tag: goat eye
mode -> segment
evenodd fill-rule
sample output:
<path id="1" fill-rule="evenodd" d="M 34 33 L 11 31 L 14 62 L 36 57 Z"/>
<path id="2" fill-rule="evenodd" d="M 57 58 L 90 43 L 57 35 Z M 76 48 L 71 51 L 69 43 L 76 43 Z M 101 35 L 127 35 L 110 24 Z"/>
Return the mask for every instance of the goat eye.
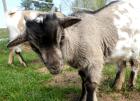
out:
<path id="1" fill-rule="evenodd" d="M 60 46 L 62 46 L 64 42 L 65 36 L 63 35 L 62 34 L 60 42 Z"/>

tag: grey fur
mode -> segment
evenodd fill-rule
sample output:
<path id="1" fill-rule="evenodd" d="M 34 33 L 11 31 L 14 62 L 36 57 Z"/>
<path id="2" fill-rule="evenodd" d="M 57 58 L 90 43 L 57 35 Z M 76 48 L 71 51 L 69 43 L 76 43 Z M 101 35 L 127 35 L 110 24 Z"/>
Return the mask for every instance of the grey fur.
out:
<path id="1" fill-rule="evenodd" d="M 36 51 L 41 57 L 43 61 L 47 66 L 50 71 L 50 72 L 55 74 L 59 73 L 62 62 L 63 61 L 65 60 L 69 65 L 73 67 L 78 68 L 82 81 L 82 93 L 80 99 L 80 101 L 97 101 L 96 92 L 98 86 L 100 82 L 103 66 L 106 60 L 111 56 L 112 52 L 112 51 L 115 47 L 118 40 L 118 36 L 117 29 L 113 24 L 113 18 L 116 16 L 112 13 L 115 8 L 116 10 L 116 4 L 114 3 L 99 10 L 94 12 L 77 12 L 73 14 L 72 15 L 81 19 L 81 21 L 78 19 L 65 17 L 61 19 L 56 17 L 52 20 L 54 16 L 52 16 L 52 18 L 46 20 L 48 21 L 46 26 L 43 26 L 44 30 L 46 28 L 48 33 L 46 33 L 42 32 L 41 27 L 37 24 L 32 28 L 37 28 L 41 31 L 39 32 L 38 32 L 36 36 L 40 36 L 43 35 L 46 37 L 45 40 L 49 36 L 51 36 L 47 39 L 51 41 L 48 46 L 45 44 L 48 44 L 46 41 L 40 45 L 44 45 L 45 46 L 40 48 L 36 41 L 40 39 L 41 38 L 42 38 L 42 42 L 43 38 L 44 37 L 35 38 L 38 39 L 36 40 L 31 35 L 35 36 L 32 32 L 28 31 L 29 35 L 30 36 L 31 36 L 30 40 L 27 40 L 37 49 Z M 119 84 L 118 88 L 122 87 L 123 77 L 120 76 L 125 74 L 124 73 L 123 71 L 118 71 L 115 81 L 115 84 Z M 52 40 L 56 38 L 58 39 L 56 39 L 59 43 L 63 35 L 64 36 L 63 45 L 53 44 Z M 125 65 L 126 61 L 121 61 L 117 63 L 119 66 L 124 68 L 126 64 Z M 12 42 L 8 45 L 10 46 L 19 42 L 14 41 L 16 42 Z M 132 79 L 133 81 L 134 76 L 132 74 L 130 82 L 133 83 Z M 131 62 L 132 66 L 134 63 L 137 64 L 133 59 Z M 57 32 L 53 32 L 52 29 L 57 29 Z M 27 25 L 28 30 L 31 30 L 30 26 Z M 63 25 L 61 25 L 60 21 L 63 21 Z M 51 16 L 49 15 L 45 15 L 49 17 Z M 51 22 L 49 25 L 49 21 Z M 66 20 L 66 24 L 64 23 Z M 70 23 L 70 27 L 68 27 L 69 25 Z M 54 36 L 58 36 L 56 37 L 54 38 Z"/>

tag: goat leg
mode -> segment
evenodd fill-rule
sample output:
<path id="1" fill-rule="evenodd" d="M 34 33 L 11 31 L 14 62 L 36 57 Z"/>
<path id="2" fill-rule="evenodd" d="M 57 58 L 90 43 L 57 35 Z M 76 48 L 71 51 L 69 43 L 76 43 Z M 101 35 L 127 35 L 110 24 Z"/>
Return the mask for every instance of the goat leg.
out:
<path id="1" fill-rule="evenodd" d="M 21 56 L 21 52 L 16 52 L 17 55 L 20 62 L 23 66 L 27 67 L 27 64 L 26 64 L 24 59 L 22 55 Z"/>

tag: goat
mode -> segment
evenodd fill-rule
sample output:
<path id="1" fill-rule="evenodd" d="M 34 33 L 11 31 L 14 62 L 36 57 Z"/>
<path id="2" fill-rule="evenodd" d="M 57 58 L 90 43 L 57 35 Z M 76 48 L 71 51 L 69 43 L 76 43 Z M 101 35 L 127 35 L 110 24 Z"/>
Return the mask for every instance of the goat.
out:
<path id="1" fill-rule="evenodd" d="M 138 70 L 139 70 L 138 66 L 140 53 L 140 27 L 139 29 L 140 23 L 140 14 L 136 11 L 140 10 L 140 6 L 135 6 L 140 1 L 136 0 L 134 2 L 130 1 L 120 1 L 111 3 L 104 7 L 94 12 L 78 12 L 71 14 L 74 16 L 63 17 L 65 18 L 60 18 L 55 14 L 50 14 L 52 13 L 42 15 L 33 20 L 29 19 L 30 18 L 25 17 L 26 21 L 26 29 L 23 35 L 19 36 L 19 37 L 8 44 L 8 47 L 14 46 L 21 43 L 28 41 L 33 49 L 41 58 L 44 63 L 52 74 L 56 74 L 61 73 L 63 66 L 65 60 L 69 65 L 73 67 L 78 68 L 82 81 L 82 91 L 80 101 L 97 101 L 96 92 L 98 86 L 100 82 L 103 66 L 105 64 L 105 60 L 109 60 L 115 62 L 117 65 L 118 69 L 114 83 L 115 88 L 120 90 L 124 81 L 124 70 L 126 66 L 126 62 L 130 62 L 132 69 L 129 82 L 129 86 L 134 86 Z M 39 21 L 38 19 L 44 19 Z"/>
<path id="2" fill-rule="evenodd" d="M 10 43 L 12 41 L 20 35 L 22 34 L 25 28 L 25 23 L 24 16 L 27 16 L 31 18 L 32 19 L 34 19 L 37 15 L 41 13 L 42 12 L 32 11 L 10 11 L 5 13 L 6 17 L 6 22 L 7 28 L 9 32 L 9 39 Z M 14 59 L 14 53 L 16 53 L 16 55 L 17 55 L 20 62 L 22 64 L 25 66 L 27 66 L 27 64 L 25 62 L 21 53 L 22 49 L 21 50 L 21 45 L 16 46 L 12 47 L 10 49 L 8 64 L 12 64 Z"/>

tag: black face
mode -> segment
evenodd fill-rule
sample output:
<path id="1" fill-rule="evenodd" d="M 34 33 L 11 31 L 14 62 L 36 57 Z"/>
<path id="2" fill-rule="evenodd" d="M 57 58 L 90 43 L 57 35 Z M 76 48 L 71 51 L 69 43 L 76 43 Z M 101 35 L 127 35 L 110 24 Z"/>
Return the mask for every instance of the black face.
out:
<path id="1" fill-rule="evenodd" d="M 60 26 L 59 21 L 56 17 L 55 15 L 42 15 L 38 17 L 35 20 L 29 21 L 26 22 L 27 29 L 26 27 L 26 32 L 28 35 L 28 40 L 33 50 L 40 56 L 44 63 L 50 71 L 52 74 L 56 74 L 60 72 L 63 64 L 62 54 L 60 49 L 63 41 L 64 39 L 64 35 L 62 26 Z M 38 21 L 37 19 L 41 19 L 43 18 L 43 21 Z"/>
<path id="2" fill-rule="evenodd" d="M 33 20 L 31 20 L 26 17 L 25 18 L 26 24 L 26 28 L 24 33 L 20 36 L 16 38 L 16 39 L 9 43 L 7 47 L 10 47 L 15 46 L 24 42 L 29 41 L 30 44 L 33 50 L 40 56 L 44 63 L 52 74 L 56 74 L 60 72 L 62 68 L 63 62 L 62 54 L 61 49 L 61 48 L 65 42 L 65 37 L 64 28 L 71 26 L 76 23 L 82 20 L 76 17 L 66 17 L 66 16 L 62 18 L 57 18 L 55 14 L 51 14 L 47 13 L 49 14 L 42 14 L 37 17 Z"/>

